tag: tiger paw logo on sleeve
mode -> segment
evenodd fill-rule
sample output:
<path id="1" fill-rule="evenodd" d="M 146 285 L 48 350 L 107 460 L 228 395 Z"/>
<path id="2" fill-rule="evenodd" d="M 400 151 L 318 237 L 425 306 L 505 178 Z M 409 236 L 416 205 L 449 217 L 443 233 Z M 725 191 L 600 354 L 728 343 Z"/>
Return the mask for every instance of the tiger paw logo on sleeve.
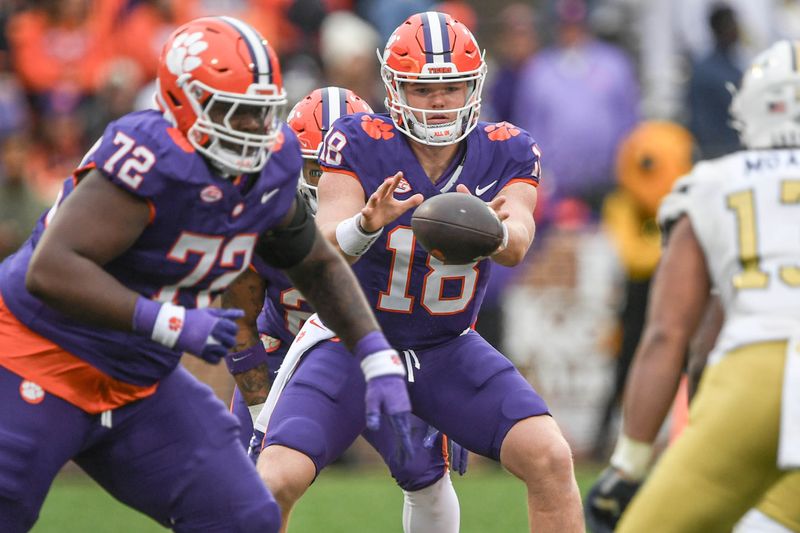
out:
<path id="1" fill-rule="evenodd" d="M 510 123 L 504 121 L 486 126 L 484 129 L 488 134 L 488 138 L 492 141 L 504 141 L 516 136 L 519 135 L 520 131 L 517 127 Z"/>
<path id="2" fill-rule="evenodd" d="M 393 129 L 393 125 L 384 121 L 379 118 L 371 117 L 366 115 L 361 118 L 361 128 L 372 138 L 378 140 L 387 140 L 394 137 Z"/>

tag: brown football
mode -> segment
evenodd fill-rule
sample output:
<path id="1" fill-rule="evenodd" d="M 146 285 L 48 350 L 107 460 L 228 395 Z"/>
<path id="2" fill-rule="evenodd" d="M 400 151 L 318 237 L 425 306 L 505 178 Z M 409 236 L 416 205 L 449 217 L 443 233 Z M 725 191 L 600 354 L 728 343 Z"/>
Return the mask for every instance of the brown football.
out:
<path id="1" fill-rule="evenodd" d="M 422 203 L 412 215 L 411 223 L 414 234 L 425 250 L 438 259 L 448 264 L 468 264 L 495 251 L 502 242 L 503 236 L 502 223 L 491 208 L 479 198 L 466 193 L 450 192 L 431 197 Z"/>

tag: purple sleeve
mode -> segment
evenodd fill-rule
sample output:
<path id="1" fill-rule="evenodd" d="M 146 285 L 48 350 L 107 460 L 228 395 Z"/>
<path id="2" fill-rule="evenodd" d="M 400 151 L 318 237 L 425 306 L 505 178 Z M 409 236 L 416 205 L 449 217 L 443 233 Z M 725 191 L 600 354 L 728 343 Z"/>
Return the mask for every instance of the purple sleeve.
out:
<path id="1" fill-rule="evenodd" d="M 507 158 L 507 166 L 506 170 L 503 174 L 506 178 L 506 182 L 525 181 L 529 181 L 535 186 L 539 185 L 541 170 L 541 152 L 538 146 L 529 133 L 524 130 L 520 130 L 520 134 L 510 139 L 508 144 L 509 154 Z"/>
<path id="2" fill-rule="evenodd" d="M 164 164 L 158 160 L 164 151 L 153 137 L 136 128 L 128 121 L 117 121 L 110 124 L 106 129 L 98 145 L 90 157 L 96 168 L 114 184 L 143 199 L 150 199 L 159 194 L 165 186 L 164 180 L 161 176 Z"/>
<path id="3" fill-rule="evenodd" d="M 352 175 L 357 178 L 361 167 L 358 163 L 359 153 L 363 153 L 360 146 L 361 142 L 360 135 L 364 128 L 359 126 L 363 120 L 368 123 L 370 128 L 377 128 L 378 132 L 384 123 L 387 131 L 392 124 L 391 119 L 359 113 L 352 115 L 347 115 L 336 120 L 326 135 L 319 158 L 320 165 L 326 171 L 339 172 Z"/>

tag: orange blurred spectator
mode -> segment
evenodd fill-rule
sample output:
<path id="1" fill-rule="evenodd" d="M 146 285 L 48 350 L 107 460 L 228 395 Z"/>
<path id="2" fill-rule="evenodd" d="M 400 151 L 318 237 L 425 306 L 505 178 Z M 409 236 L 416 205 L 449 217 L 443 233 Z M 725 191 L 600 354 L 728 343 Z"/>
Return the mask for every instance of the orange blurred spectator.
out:
<path id="1" fill-rule="evenodd" d="M 194 17 L 196 8 L 194 1 L 161 0 L 140 0 L 131 7 L 122 11 L 118 14 L 119 28 L 114 41 L 117 45 L 116 50 L 118 54 L 129 58 L 136 62 L 144 79 L 151 79 L 155 77 L 156 69 L 163 44 L 171 32 L 178 26 Z"/>
<path id="2" fill-rule="evenodd" d="M 9 39 L 12 64 L 27 90 L 34 93 L 42 93 L 55 89 L 86 94 L 93 92 L 99 80 L 97 75 L 106 59 L 114 52 L 109 45 L 114 16 L 119 6 L 119 0 L 43 0 L 39 6 L 16 14 L 10 18 L 7 30 Z"/>
<path id="3" fill-rule="evenodd" d="M 448 14 L 455 19 L 463 23 L 472 33 L 477 33 L 477 15 L 474 9 L 466 1 L 460 0 L 450 0 L 437 3 L 432 6 L 431 10 Z"/>

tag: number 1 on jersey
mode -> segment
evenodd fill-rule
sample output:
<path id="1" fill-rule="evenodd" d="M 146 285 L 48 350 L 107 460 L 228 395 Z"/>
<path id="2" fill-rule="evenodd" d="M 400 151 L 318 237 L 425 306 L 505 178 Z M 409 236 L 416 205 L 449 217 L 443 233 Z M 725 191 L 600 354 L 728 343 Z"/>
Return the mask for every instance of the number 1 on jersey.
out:
<path id="1" fill-rule="evenodd" d="M 732 278 L 732 283 L 736 289 L 761 289 L 766 288 L 769 282 L 769 274 L 761 269 L 758 247 L 757 221 L 754 194 L 754 190 L 744 190 L 727 195 L 727 207 L 735 212 L 737 220 L 737 230 L 739 249 L 739 260 L 743 270 Z M 780 183 L 780 204 L 800 204 L 800 180 L 787 180 Z M 793 265 L 779 267 L 779 277 L 783 282 L 792 287 L 800 287 L 800 266 Z"/>
<path id="2" fill-rule="evenodd" d="M 477 283 L 478 271 L 475 263 L 463 265 L 447 265 L 428 254 L 427 261 L 429 272 L 425 275 L 422 288 L 421 305 L 430 315 L 448 315 L 460 313 L 466 309 L 474 296 Z M 414 256 L 415 240 L 412 229 L 408 227 L 397 226 L 388 233 L 386 245 L 393 255 L 387 290 L 380 293 L 377 304 L 378 310 L 400 313 L 412 313 L 415 298 L 409 294 Z M 450 297 L 444 295 L 444 285 L 449 280 L 460 284 L 460 291 L 458 295 Z"/>

